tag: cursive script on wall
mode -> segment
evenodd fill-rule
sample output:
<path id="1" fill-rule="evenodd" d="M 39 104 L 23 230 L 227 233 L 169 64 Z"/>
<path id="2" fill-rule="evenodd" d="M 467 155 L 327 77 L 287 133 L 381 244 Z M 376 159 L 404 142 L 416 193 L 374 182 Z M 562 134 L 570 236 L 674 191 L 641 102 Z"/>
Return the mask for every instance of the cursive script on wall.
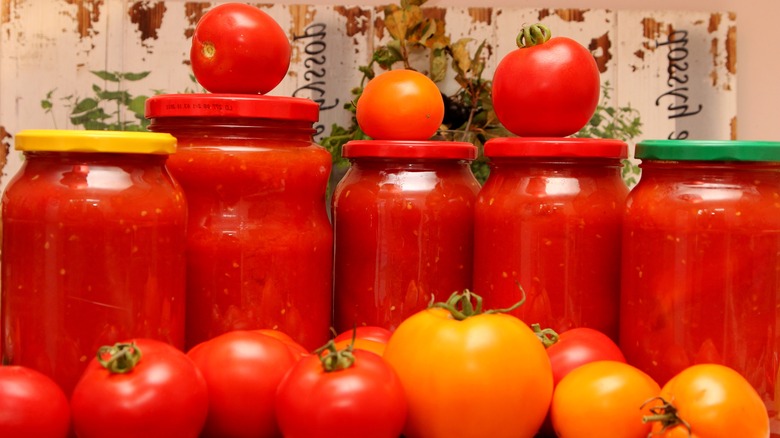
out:
<path id="1" fill-rule="evenodd" d="M 306 70 L 302 74 L 303 83 L 293 93 L 293 97 L 298 97 L 299 94 L 304 93 L 308 94 L 310 98 L 318 104 L 321 112 L 335 107 L 340 103 L 337 97 L 333 103 L 327 103 L 326 90 L 326 64 L 327 58 L 325 54 L 327 48 L 327 44 L 325 40 L 326 34 L 326 24 L 322 23 L 312 23 L 305 28 L 302 34 L 293 36 L 294 41 L 304 40 L 305 44 L 303 51 L 306 56 L 303 61 L 303 66 Z M 325 127 L 321 122 L 320 124 L 315 125 L 315 136 L 324 133 Z"/>
<path id="2" fill-rule="evenodd" d="M 656 106 L 661 106 L 662 102 L 672 100 L 666 105 L 668 119 L 676 119 L 698 115 L 703 109 L 702 104 L 693 105 L 688 102 L 691 98 L 688 85 L 690 78 L 688 72 L 690 66 L 688 60 L 689 54 L 688 43 L 689 45 L 688 32 L 684 30 L 675 30 L 670 33 L 665 41 L 660 42 L 656 40 L 656 47 L 668 47 L 667 60 L 667 78 L 666 83 L 668 90 L 658 96 L 655 102 Z M 674 130 L 668 135 L 668 139 L 687 139 L 690 135 L 689 130 Z"/>

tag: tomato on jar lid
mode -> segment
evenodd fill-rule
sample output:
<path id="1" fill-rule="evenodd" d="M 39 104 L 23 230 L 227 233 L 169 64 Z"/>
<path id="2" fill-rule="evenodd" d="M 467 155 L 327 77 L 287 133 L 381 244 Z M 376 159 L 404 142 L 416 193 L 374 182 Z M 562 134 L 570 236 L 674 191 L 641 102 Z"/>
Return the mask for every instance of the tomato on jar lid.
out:
<path id="1" fill-rule="evenodd" d="M 636 145 L 636 156 L 641 159 L 642 177 L 627 198 L 623 229 L 620 344 L 627 360 L 645 371 L 663 385 L 679 372 L 696 363 L 714 363 L 728 366 L 745 376 L 762 398 L 771 417 L 777 415 L 780 407 L 776 392 L 778 369 L 776 358 L 780 351 L 780 318 L 776 310 L 780 304 L 780 187 L 780 142 L 756 141 L 648 140 Z M 773 426 L 772 434 L 780 434 L 780 428 Z"/>

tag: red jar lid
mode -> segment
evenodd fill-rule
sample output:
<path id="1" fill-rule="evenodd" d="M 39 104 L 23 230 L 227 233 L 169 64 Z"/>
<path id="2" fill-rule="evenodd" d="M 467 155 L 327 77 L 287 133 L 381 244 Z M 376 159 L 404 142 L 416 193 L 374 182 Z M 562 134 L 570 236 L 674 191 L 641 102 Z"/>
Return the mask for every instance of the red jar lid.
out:
<path id="1" fill-rule="evenodd" d="M 573 157 L 596 158 L 627 158 L 628 150 L 626 142 L 613 139 L 557 137 L 510 137 L 491 139 L 485 143 L 484 150 L 485 157 Z"/>
<path id="2" fill-rule="evenodd" d="M 477 147 L 471 143 L 433 140 L 414 141 L 400 140 L 354 140 L 346 143 L 342 149 L 342 157 L 347 158 L 369 157 L 382 158 L 428 158 L 474 160 L 477 156 Z"/>
<path id="3" fill-rule="evenodd" d="M 150 119 L 160 117 L 222 117 L 255 118 L 283 120 L 293 120 L 315 122 L 319 119 L 319 104 L 309 99 L 279 96 L 274 96 L 239 94 L 206 94 L 170 94 L 156 95 L 147 99 L 145 107 L 145 117 Z"/>

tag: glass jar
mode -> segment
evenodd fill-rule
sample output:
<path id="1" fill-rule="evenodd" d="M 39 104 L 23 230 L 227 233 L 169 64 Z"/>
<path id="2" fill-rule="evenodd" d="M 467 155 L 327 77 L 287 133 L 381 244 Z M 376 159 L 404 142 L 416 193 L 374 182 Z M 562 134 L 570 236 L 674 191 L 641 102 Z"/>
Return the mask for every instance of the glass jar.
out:
<path id="1" fill-rule="evenodd" d="M 621 160 L 627 156 L 627 145 L 621 141 L 583 138 L 497 138 L 486 142 L 484 151 L 490 162 L 491 172 L 479 195 L 475 209 L 475 238 L 474 291 L 483 297 L 486 308 L 508 308 L 525 297 L 525 303 L 511 313 L 530 324 L 536 323 L 560 332 L 576 327 L 590 327 L 601 331 L 616 340 L 618 331 L 618 316 L 621 225 L 624 201 L 629 189 L 621 178 Z"/>
<path id="2" fill-rule="evenodd" d="M 170 133 L 178 139 L 179 149 L 167 164 L 186 192 L 189 210 L 187 253 L 187 348 L 228 331 L 242 329 L 279 329 L 310 350 L 325 344 L 330 336 L 332 308 L 333 231 L 326 211 L 325 196 L 332 161 L 329 152 L 312 141 L 314 122 L 318 119 L 319 107 L 309 99 L 253 95 L 186 94 L 153 96 L 147 102 L 146 116 L 151 119 L 150 130 Z"/>
<path id="3" fill-rule="evenodd" d="M 49 375 L 69 394 L 99 347 L 137 337 L 157 338 L 183 349 L 184 337 L 186 206 L 183 192 L 165 168 L 166 159 L 176 148 L 175 137 L 165 134 L 87 131 L 29 130 L 16 134 L 14 146 L 26 156 L 22 167 L 9 183 L 2 197 L 2 285 L 0 323 L 3 363 L 28 366 Z"/>
<path id="4" fill-rule="evenodd" d="M 662 385 L 685 367 L 698 363 L 720 363 L 736 369 L 752 383 L 767 404 L 772 419 L 778 412 L 776 386 L 780 348 L 780 177 L 780 143 L 764 142 L 655 140 L 642 142 L 636 146 L 636 157 L 641 159 L 642 177 L 628 197 L 625 216 L 623 248 L 620 344 L 628 360 L 652 376 Z M 772 434 L 780 434 L 780 426 L 773 424 Z"/>
<path id="5" fill-rule="evenodd" d="M 350 160 L 350 167 L 334 191 L 332 208 L 335 233 L 335 328 L 339 333 L 357 326 L 379 326 L 394 330 L 403 319 L 427 307 L 433 297 L 442 302 L 454 292 L 470 288 L 473 240 L 473 207 L 479 185 L 469 166 L 477 151 L 473 144 L 463 142 L 366 140 L 348 142 L 343 149 L 343 156 Z"/>

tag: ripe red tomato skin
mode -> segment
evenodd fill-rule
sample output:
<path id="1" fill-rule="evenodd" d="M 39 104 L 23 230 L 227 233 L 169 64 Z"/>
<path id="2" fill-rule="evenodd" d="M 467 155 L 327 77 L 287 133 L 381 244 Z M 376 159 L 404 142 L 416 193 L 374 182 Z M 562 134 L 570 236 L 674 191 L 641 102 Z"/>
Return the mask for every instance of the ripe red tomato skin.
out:
<path id="1" fill-rule="evenodd" d="M 274 402 L 277 386 L 284 376 L 300 358 L 282 341 L 257 331 L 246 331 L 236 330 L 218 336 L 195 346 L 187 354 L 196 364 L 203 374 L 209 389 L 209 413 L 200 438 L 269 438 L 281 436 L 274 416 Z"/>
<path id="2" fill-rule="evenodd" d="M 380 356 L 368 351 L 354 350 L 355 362 L 351 368 L 337 371 L 325 372 L 318 356 L 314 355 L 303 359 L 288 373 L 278 387 L 276 402 L 276 416 L 285 438 L 313 438 L 337 435 L 341 438 L 396 438 L 400 436 L 406 419 L 407 406 L 401 383 L 393 369 Z"/>
<path id="3" fill-rule="evenodd" d="M 63 391 L 55 382 L 45 375 L 33 369 L 21 366 L 0 366 L 0 437 L 7 438 L 63 438 L 67 436 L 70 424 L 70 410 L 67 399 Z"/>
<path id="4" fill-rule="evenodd" d="M 74 430 L 80 438 L 106 437 L 109 430 L 111 438 L 138 437 L 150 438 L 177 437 L 197 437 L 205 421 L 208 407 L 208 396 L 205 380 L 193 363 L 184 353 L 164 342 L 148 339 L 134 339 L 135 343 L 142 352 L 142 358 L 132 371 L 124 374 L 112 374 L 98 363 L 96 359 L 92 360 L 74 389 L 71 399 L 71 406 Z"/>
<path id="5" fill-rule="evenodd" d="M 278 330 L 272 329 L 257 329 L 258 332 L 269 336 L 274 337 L 283 342 L 291 351 L 296 357 L 300 359 L 309 355 L 310 353 L 301 345 L 290 336 L 287 334 Z"/>
<path id="6" fill-rule="evenodd" d="M 600 74 L 594 58 L 587 49 L 574 40 L 564 37 L 555 37 L 542 44 L 514 50 L 501 59 L 494 73 L 492 97 L 495 112 L 500 122 L 511 132 L 519 136 L 530 137 L 561 137 L 573 134 L 585 126 L 593 115 L 600 97 Z"/>
<path id="7" fill-rule="evenodd" d="M 557 342 L 546 349 L 551 363 L 555 386 L 567 374 L 575 368 L 583 364 L 599 360 L 611 360 L 625 363 L 626 359 L 618 346 L 605 334 L 597 330 L 584 327 L 577 327 L 561 333 Z"/>
<path id="8" fill-rule="evenodd" d="M 193 73 L 201 86 L 213 93 L 228 93 L 265 94 L 277 86 L 286 75 L 290 65 L 291 47 L 287 35 L 278 23 L 266 13 L 257 7 L 240 3 L 226 3 L 215 6 L 206 12 L 197 23 L 192 39 L 190 58 Z M 210 45 L 214 48 L 213 57 L 209 57 L 204 54 L 204 48 Z"/>
<path id="9" fill-rule="evenodd" d="M 391 331 L 383 327 L 375 326 L 360 326 L 355 328 L 355 339 L 364 339 L 383 343 L 387 343 L 392 335 Z M 334 341 L 335 342 L 352 339 L 353 335 L 353 330 L 347 330 L 335 336 Z"/>

